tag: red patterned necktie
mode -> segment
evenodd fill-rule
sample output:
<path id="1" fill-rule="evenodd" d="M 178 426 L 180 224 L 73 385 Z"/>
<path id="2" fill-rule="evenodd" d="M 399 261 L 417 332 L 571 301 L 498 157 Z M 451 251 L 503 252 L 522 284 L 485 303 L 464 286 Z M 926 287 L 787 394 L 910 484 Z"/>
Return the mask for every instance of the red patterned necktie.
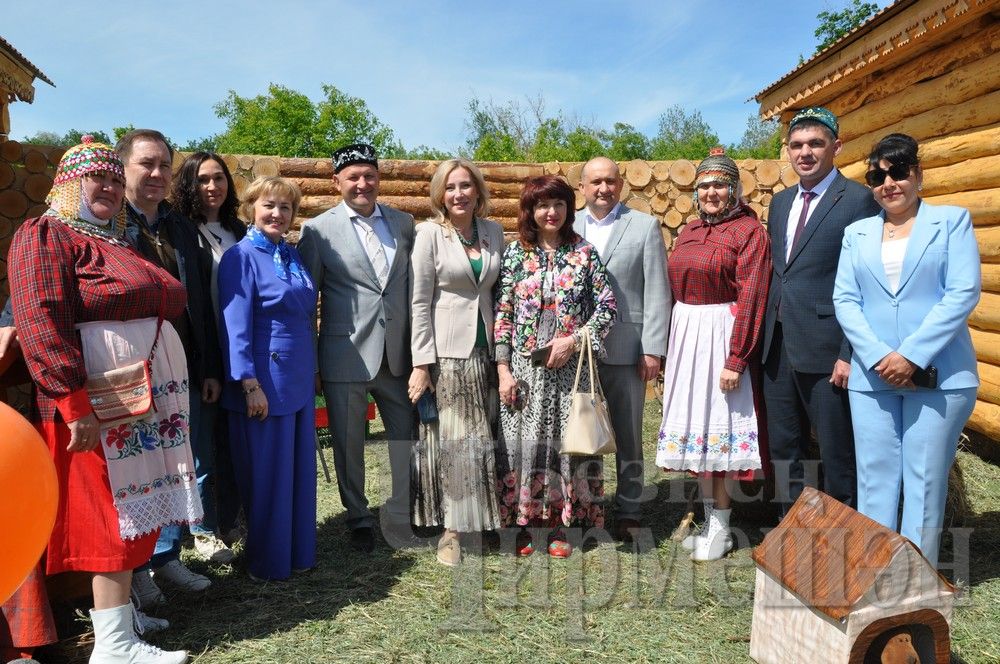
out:
<path id="1" fill-rule="evenodd" d="M 803 191 L 801 195 L 803 199 L 803 204 L 793 236 L 791 247 L 792 251 L 797 245 L 807 220 L 811 200 L 816 194 L 811 191 Z"/>

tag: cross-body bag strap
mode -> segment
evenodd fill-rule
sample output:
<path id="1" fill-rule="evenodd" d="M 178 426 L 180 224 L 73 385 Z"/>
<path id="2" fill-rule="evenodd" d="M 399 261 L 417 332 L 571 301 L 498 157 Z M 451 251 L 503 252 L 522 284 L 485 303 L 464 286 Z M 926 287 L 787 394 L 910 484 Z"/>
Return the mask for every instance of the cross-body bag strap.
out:
<path id="1" fill-rule="evenodd" d="M 146 268 L 147 273 L 159 284 L 160 298 L 160 304 L 158 310 L 157 325 L 153 343 L 147 361 L 151 365 L 155 355 L 155 351 L 157 347 L 164 318 L 167 297 L 166 292 L 166 288 L 161 278 L 155 273 Z"/>

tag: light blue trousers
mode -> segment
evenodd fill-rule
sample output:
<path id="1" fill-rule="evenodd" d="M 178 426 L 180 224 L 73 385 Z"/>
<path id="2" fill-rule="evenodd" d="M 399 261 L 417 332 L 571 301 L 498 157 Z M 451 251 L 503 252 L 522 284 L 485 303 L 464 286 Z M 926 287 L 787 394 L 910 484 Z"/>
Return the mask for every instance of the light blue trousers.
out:
<path id="1" fill-rule="evenodd" d="M 948 485 L 948 475 L 956 454 L 958 438 L 974 406 L 977 388 L 953 390 L 896 390 L 872 392 L 851 391 L 849 395 L 855 439 L 858 481 L 858 511 L 892 530 L 897 530 L 919 547 L 927 559 L 936 567 Z M 897 524 L 901 487 L 903 496 L 902 524 Z"/>

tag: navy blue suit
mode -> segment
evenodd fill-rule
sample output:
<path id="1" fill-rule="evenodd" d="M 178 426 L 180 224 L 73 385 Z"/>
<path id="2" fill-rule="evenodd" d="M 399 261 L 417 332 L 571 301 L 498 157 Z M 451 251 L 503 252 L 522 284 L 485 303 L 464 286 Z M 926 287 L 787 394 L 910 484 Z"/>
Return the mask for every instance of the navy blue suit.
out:
<path id="1" fill-rule="evenodd" d="M 220 335 L 226 376 L 221 405 L 230 412 L 230 431 L 234 469 L 248 523 L 247 546 L 248 570 L 256 577 L 266 579 L 286 579 L 294 569 L 307 569 L 315 565 L 316 525 L 316 474 L 314 412 L 315 345 L 311 322 L 317 301 L 317 291 L 303 266 L 304 279 L 292 273 L 280 279 L 270 252 L 255 246 L 247 236 L 222 256 L 218 271 L 220 310 Z M 248 416 L 241 380 L 255 377 L 268 402 L 268 416 L 262 421 Z M 303 265 L 294 247 L 288 251 Z"/>
<path id="2" fill-rule="evenodd" d="M 789 256 L 785 248 L 789 212 L 801 189 L 796 185 L 773 196 L 768 215 L 768 227 L 772 248 L 773 270 L 764 324 L 763 355 L 764 370 L 763 383 L 771 460 L 775 467 L 776 499 L 785 510 L 798 496 L 806 483 L 815 485 L 818 479 L 812 473 L 807 477 L 803 462 L 810 424 L 815 427 L 823 468 L 823 491 L 852 507 L 856 504 L 854 448 L 847 392 L 828 383 L 837 359 L 850 362 L 851 350 L 836 319 L 832 297 L 844 229 L 854 221 L 874 215 L 880 210 L 868 189 L 838 173 L 817 204 Z"/>

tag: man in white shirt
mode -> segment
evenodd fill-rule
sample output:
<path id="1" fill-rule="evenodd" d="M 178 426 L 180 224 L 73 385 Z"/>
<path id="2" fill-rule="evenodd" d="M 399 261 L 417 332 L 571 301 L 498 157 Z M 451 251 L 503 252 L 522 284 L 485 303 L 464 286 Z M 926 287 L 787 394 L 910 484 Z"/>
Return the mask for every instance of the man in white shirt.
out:
<path id="1" fill-rule="evenodd" d="M 576 216 L 574 230 L 595 246 L 606 268 L 618 307 L 616 322 L 604 341 L 607 356 L 599 363 L 599 375 L 608 403 L 617 446 L 616 460 L 618 487 L 616 494 L 617 514 L 614 534 L 617 539 L 628 541 L 641 526 L 641 504 L 645 500 L 642 440 L 642 421 L 646 382 L 657 377 L 666 351 L 671 299 L 666 271 L 667 262 L 663 238 L 658 221 L 654 217 L 631 209 L 619 202 L 623 183 L 617 164 L 606 157 L 596 157 L 584 165 L 579 186 L 587 204 Z"/>
<path id="2" fill-rule="evenodd" d="M 378 203 L 379 173 L 374 147 L 357 143 L 339 149 L 333 154 L 333 179 L 344 201 L 304 224 L 298 248 L 321 295 L 318 349 L 319 371 L 327 404 L 340 496 L 346 511 L 352 547 L 369 554 L 374 548 L 374 518 L 365 495 L 364 442 L 368 392 L 373 395 L 386 428 L 393 491 L 381 514 L 383 530 L 390 542 L 401 533 L 409 533 L 409 447 L 415 437 L 415 414 L 407 394 L 407 380 L 411 370 L 409 285 L 410 255 L 415 234 L 412 216 Z"/>

